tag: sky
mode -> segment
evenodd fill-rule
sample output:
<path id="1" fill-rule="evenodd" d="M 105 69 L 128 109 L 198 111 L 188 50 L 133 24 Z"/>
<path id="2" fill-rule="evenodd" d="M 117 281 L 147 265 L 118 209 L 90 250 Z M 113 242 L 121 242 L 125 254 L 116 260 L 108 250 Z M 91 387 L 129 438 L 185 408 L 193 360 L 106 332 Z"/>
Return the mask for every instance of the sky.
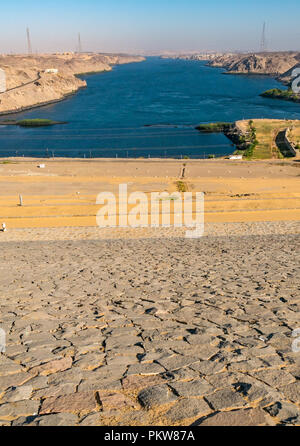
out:
<path id="1" fill-rule="evenodd" d="M 33 52 L 76 51 L 79 31 L 81 35 L 83 51 L 142 53 L 163 52 L 212 51 L 259 51 L 263 25 L 266 21 L 267 50 L 300 50 L 300 0 L 294 0 L 215 0 L 49 0 L 11 0 L 0 4 L 0 53 L 21 53 L 27 51 L 26 28 L 29 26 Z"/>

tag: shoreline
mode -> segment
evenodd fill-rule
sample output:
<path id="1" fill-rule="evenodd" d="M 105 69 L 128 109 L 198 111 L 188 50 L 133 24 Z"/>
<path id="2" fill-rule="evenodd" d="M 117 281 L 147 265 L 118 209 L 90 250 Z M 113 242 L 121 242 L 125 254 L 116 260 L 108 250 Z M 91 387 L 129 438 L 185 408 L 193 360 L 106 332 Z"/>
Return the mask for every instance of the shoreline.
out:
<path id="1" fill-rule="evenodd" d="M 277 158 L 255 159 L 249 159 L 245 158 L 236 160 L 228 158 L 228 156 L 209 158 L 191 158 L 187 159 L 173 158 L 107 158 L 109 157 L 101 158 L 89 158 L 67 157 L 61 157 L 57 156 L 53 157 L 0 157 L 0 165 L 10 164 L 29 163 L 43 161 L 66 163 L 82 163 L 80 162 L 89 163 L 116 163 L 114 164 L 123 163 L 158 163 L 177 163 L 181 165 L 193 163 L 212 163 L 222 162 L 231 163 L 234 165 L 249 163 L 249 165 L 253 165 L 253 163 L 266 163 L 270 162 L 275 163 L 294 163 L 296 159 L 292 158 L 275 159 Z"/>
<path id="2" fill-rule="evenodd" d="M 10 111 L 0 112 L 0 116 L 2 116 L 22 113 L 26 111 L 28 111 L 54 104 L 64 101 L 74 96 L 81 90 L 87 89 L 89 85 L 84 85 L 86 86 L 79 86 L 75 91 L 70 93 L 66 93 L 62 98 L 54 100 L 47 101 L 42 103 L 22 108 L 17 111 Z M 86 72 L 74 74 L 74 78 L 75 77 L 81 80 L 82 80 L 81 77 L 90 75 L 94 75 L 103 73 L 107 73 L 113 70 L 115 68 L 113 67 L 112 66 L 111 70 L 103 70 L 90 72 Z"/>
<path id="3" fill-rule="evenodd" d="M 61 93 L 60 97 L 39 102 L 25 106 L 21 106 L 16 109 L 11 109 L 0 111 L 0 116 L 8 116 L 13 114 L 17 114 L 43 107 L 61 102 L 76 94 L 83 89 L 88 88 L 87 82 L 81 77 L 86 76 L 109 72 L 113 70 L 115 66 L 132 63 L 138 63 L 143 62 L 146 58 L 140 56 L 114 55 L 113 58 L 124 57 L 124 62 L 122 59 L 109 61 L 100 61 L 96 62 L 104 65 L 100 68 L 91 68 L 90 70 L 82 68 L 77 72 L 67 73 L 67 75 L 62 71 L 63 75 L 59 74 L 61 80 L 57 83 L 57 87 L 59 87 L 59 82 L 67 82 L 72 83 L 73 79 L 72 91 Z M 35 81 L 31 81 L 27 83 L 19 85 L 13 88 L 7 89 L 5 92 L 1 93 L 1 96 L 23 89 L 25 87 L 31 86 L 31 84 L 35 84 Z M 38 81 L 41 82 L 46 80 L 46 82 L 50 79 L 39 75 Z M 80 61 L 75 59 L 75 63 Z M 57 81 L 58 77 L 54 79 Z M 93 56 L 97 57 L 98 55 Z"/>
<path id="4" fill-rule="evenodd" d="M 14 110 L 10 111 L 0 112 L 0 116 L 4 116 L 8 115 L 9 116 L 15 114 L 24 113 L 22 112 L 33 110 L 37 108 L 45 107 L 49 105 L 55 104 L 63 101 L 77 94 L 78 92 L 79 91 L 87 88 L 87 86 L 80 86 L 76 91 L 69 93 L 65 94 L 62 98 L 48 101 L 34 105 L 29 106 L 27 107 L 23 107 L 17 111 Z"/>

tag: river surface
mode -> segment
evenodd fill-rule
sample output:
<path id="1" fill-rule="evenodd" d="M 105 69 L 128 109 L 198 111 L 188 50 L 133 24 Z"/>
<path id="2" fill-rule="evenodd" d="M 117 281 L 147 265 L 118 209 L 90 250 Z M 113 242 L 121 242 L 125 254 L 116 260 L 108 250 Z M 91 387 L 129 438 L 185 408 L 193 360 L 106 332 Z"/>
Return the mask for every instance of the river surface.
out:
<path id="1" fill-rule="evenodd" d="M 82 76 L 87 80 L 88 88 L 81 90 L 75 95 L 59 103 L 8 116 L 9 119 L 42 118 L 68 122 L 67 124 L 50 127 L 25 129 L 14 126 L 0 126 L 0 157 L 10 156 L 101 157 L 178 157 L 202 158 L 212 155 L 229 155 L 234 149 L 230 141 L 222 134 L 201 134 L 193 128 L 199 123 L 255 118 L 300 119 L 300 105 L 284 101 L 263 98 L 258 95 L 269 88 L 282 87 L 274 78 L 266 76 L 225 75 L 223 69 L 207 67 L 205 62 L 149 58 L 144 62 L 115 66 L 111 72 Z"/>

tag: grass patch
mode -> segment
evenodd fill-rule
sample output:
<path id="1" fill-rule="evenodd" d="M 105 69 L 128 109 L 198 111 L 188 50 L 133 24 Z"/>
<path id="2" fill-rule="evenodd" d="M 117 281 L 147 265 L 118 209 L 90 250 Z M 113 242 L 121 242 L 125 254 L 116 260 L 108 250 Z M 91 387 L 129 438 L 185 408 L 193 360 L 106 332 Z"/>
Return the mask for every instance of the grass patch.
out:
<path id="1" fill-rule="evenodd" d="M 187 192 L 188 190 L 188 188 L 185 182 L 181 181 L 178 181 L 174 184 L 176 184 L 177 190 L 179 192 L 184 193 L 182 192 Z"/>
<path id="2" fill-rule="evenodd" d="M 278 144 L 278 133 L 283 131 L 287 128 L 290 128 L 289 138 L 295 145 L 299 144 L 300 138 L 300 120 L 287 120 L 265 119 L 254 119 L 256 120 L 244 121 L 243 131 L 246 136 L 247 142 L 243 155 L 247 159 L 283 159 L 287 155 Z"/>
<path id="3" fill-rule="evenodd" d="M 18 122 L 17 120 L 15 124 L 21 127 L 35 127 L 50 126 L 58 124 L 62 124 L 62 122 L 58 122 L 47 119 L 27 119 L 19 121 Z"/>
<path id="4" fill-rule="evenodd" d="M 292 89 L 290 88 L 287 90 L 283 90 L 276 88 L 268 90 L 261 94 L 262 97 L 277 99 L 286 100 L 296 102 L 300 102 L 300 97 L 298 94 L 294 93 Z"/>
<path id="5" fill-rule="evenodd" d="M 232 123 L 224 122 L 218 122 L 214 123 L 204 124 L 200 124 L 195 128 L 201 132 L 206 133 L 219 133 L 230 130 L 232 127 Z"/>

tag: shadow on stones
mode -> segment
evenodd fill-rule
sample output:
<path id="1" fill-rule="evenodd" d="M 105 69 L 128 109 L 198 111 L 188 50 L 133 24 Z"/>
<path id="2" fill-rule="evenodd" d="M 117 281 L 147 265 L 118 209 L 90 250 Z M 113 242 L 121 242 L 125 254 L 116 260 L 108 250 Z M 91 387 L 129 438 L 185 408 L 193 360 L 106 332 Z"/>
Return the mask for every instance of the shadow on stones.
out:
<path id="1" fill-rule="evenodd" d="M 238 382 L 236 383 L 234 383 L 233 386 L 237 392 L 242 393 L 243 396 L 247 396 L 248 392 L 252 386 L 252 385 L 248 383 Z"/>

